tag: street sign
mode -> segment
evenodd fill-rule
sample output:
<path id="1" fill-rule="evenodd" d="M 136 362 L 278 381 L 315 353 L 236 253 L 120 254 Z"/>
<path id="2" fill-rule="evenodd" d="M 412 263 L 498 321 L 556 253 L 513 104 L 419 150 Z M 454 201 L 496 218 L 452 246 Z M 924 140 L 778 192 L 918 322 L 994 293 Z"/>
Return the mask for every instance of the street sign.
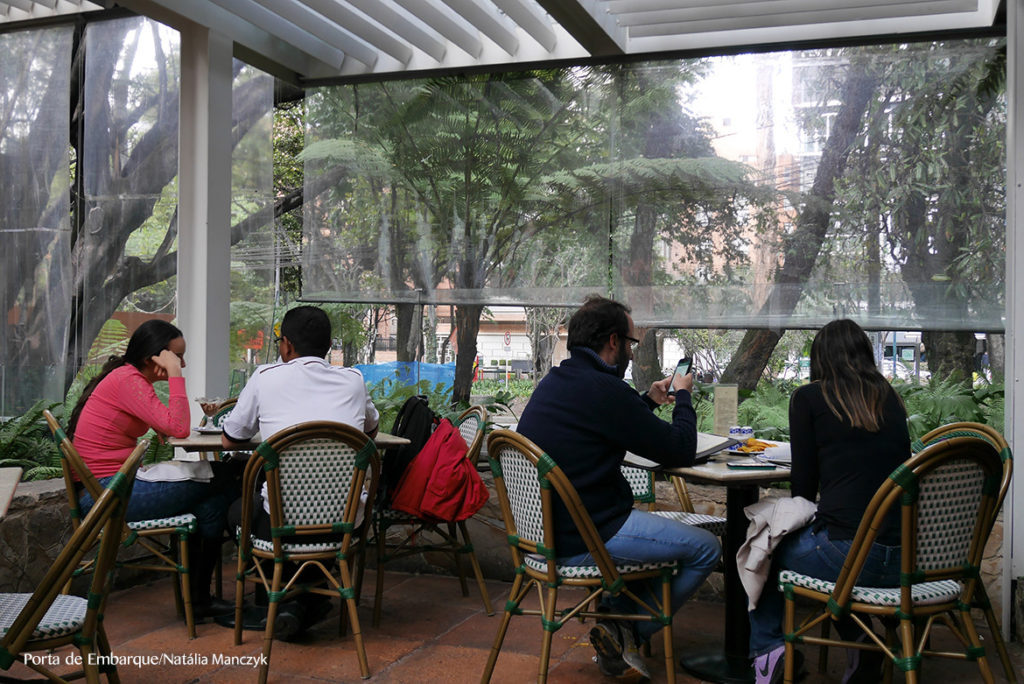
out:
<path id="1" fill-rule="evenodd" d="M 505 331 L 504 336 L 504 344 L 506 347 L 510 346 L 511 342 L 511 332 L 509 331 Z"/>

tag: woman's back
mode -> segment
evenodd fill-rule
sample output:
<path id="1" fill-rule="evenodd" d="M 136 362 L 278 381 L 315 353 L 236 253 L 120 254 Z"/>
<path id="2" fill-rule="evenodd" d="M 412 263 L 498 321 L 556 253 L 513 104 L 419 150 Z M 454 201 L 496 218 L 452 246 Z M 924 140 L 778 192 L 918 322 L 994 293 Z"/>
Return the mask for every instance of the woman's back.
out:
<path id="1" fill-rule="evenodd" d="M 910 442 L 904 406 L 891 386 L 884 401 L 880 428 L 876 433 L 852 426 L 846 418 L 840 420 L 827 404 L 820 383 L 813 382 L 796 390 L 790 402 L 790 435 L 793 458 L 792 494 L 814 501 L 816 495 L 820 495 L 817 518 L 827 523 L 830 539 L 852 539 L 867 505 L 887 476 L 910 456 Z M 880 535 L 879 541 L 888 544 L 899 544 L 898 528 L 890 524 Z"/>

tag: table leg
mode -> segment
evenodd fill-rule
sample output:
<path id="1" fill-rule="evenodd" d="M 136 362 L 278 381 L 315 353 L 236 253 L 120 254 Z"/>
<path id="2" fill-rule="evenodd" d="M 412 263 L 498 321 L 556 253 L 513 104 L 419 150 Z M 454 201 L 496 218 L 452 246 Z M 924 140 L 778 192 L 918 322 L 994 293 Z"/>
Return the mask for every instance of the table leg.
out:
<path id="1" fill-rule="evenodd" d="M 748 523 L 743 508 L 758 501 L 760 487 L 745 485 L 727 487 L 727 528 L 724 542 L 723 557 L 725 588 L 725 640 L 722 652 L 716 653 L 701 652 L 690 655 L 683 654 L 679 660 L 685 671 L 704 680 L 732 684 L 746 684 L 754 679 L 748 656 L 750 628 L 747 612 L 747 597 L 739 578 L 736 563 L 736 554 L 745 540 Z"/>

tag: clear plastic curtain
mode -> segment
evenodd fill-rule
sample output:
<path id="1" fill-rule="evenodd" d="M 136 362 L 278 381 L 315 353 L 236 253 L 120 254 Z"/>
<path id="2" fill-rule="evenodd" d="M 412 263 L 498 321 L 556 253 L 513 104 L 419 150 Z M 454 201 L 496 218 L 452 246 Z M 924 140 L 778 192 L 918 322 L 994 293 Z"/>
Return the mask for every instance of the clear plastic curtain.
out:
<path id="1" fill-rule="evenodd" d="M 69 194 L 69 77 L 73 31 L 68 27 L 0 33 L 0 164 L 0 185 L 5 191 L 0 207 L 0 344 L 0 417 L 19 414 L 40 399 L 61 400 L 69 317 L 71 280 Z"/>
<path id="2" fill-rule="evenodd" d="M 277 285 L 282 264 L 288 265 L 290 254 L 298 248 L 290 244 L 284 232 L 276 229 L 274 216 L 273 153 L 273 77 L 236 60 L 233 90 L 233 118 L 236 127 L 235 144 L 232 159 L 232 211 L 233 241 L 231 251 L 231 364 L 236 369 L 263 360 L 272 345 Z"/>
<path id="3" fill-rule="evenodd" d="M 816 327 L 840 315 L 874 328 L 1000 331 L 1004 327 L 1005 101 L 1001 88 L 1004 42 L 995 39 L 856 47 L 570 68 L 527 74 L 478 75 L 318 88 L 311 92 L 306 148 L 304 297 L 331 301 L 575 305 L 587 292 L 600 291 L 629 301 L 639 324 L 668 327 Z"/>
<path id="4" fill-rule="evenodd" d="M 81 177 L 82 224 L 75 247 L 78 307 L 73 332 L 76 365 L 102 362 L 107 355 L 121 351 L 128 335 L 143 319 L 156 316 L 171 320 L 176 314 L 175 288 L 177 229 L 178 104 L 180 79 L 179 36 L 174 30 L 143 17 L 89 23 L 85 32 Z"/>

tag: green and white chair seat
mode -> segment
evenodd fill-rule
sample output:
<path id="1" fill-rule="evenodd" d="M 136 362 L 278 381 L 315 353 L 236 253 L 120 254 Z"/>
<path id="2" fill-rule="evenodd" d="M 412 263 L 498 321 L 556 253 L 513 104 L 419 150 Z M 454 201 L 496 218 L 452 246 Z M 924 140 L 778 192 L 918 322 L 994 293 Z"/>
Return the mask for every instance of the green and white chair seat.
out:
<path id="1" fill-rule="evenodd" d="M 185 528 L 189 532 L 195 532 L 196 528 L 196 518 L 192 513 L 163 518 L 153 519 L 131 522 L 126 523 L 128 528 L 135 531 L 168 528 Z"/>
<path id="2" fill-rule="evenodd" d="M 595 578 L 601 578 L 601 573 L 599 567 L 595 565 L 576 566 L 566 565 L 555 565 L 558 576 L 566 579 Z M 652 570 L 656 570 L 666 567 L 674 567 L 678 566 L 678 561 L 663 561 L 665 562 L 634 564 L 616 564 L 616 570 L 621 574 L 635 573 Z M 538 555 L 530 554 L 524 556 L 525 565 L 531 569 L 540 572 L 545 572 L 547 568 L 546 558 Z"/>
<path id="3" fill-rule="evenodd" d="M 726 529 L 726 521 L 723 517 L 709 515 L 676 511 L 650 511 L 655 515 L 672 519 L 691 526 L 707 530 L 718 536 L 724 536 Z"/>
<path id="4" fill-rule="evenodd" d="M 921 606 L 955 601 L 961 592 L 960 583 L 954 580 L 937 581 L 921 583 L 913 585 L 911 594 L 914 604 Z M 857 586 L 853 589 L 851 597 L 854 602 L 885 606 L 900 606 L 900 588 L 870 587 Z M 779 581 L 780 588 L 787 584 L 803 587 L 830 594 L 835 587 L 835 583 L 788 570 L 780 572 Z"/>
<path id="5" fill-rule="evenodd" d="M 32 633 L 32 639 L 49 639 L 73 634 L 82 630 L 88 607 L 88 602 L 85 598 L 69 595 L 58 595 Z M 16 594 L 0 594 L 0 636 L 5 635 L 31 597 L 30 593 L 20 593 Z"/>
<path id="6" fill-rule="evenodd" d="M 287 553 L 316 553 L 336 551 L 342 547 L 342 541 L 339 534 L 339 538 L 337 542 L 328 542 L 301 544 L 292 544 L 288 543 L 282 544 L 283 550 Z M 272 541 L 258 538 L 259 537 L 252 537 L 252 545 L 256 549 L 270 553 L 273 553 L 273 545 Z M 354 543 L 359 543 L 354 538 Z"/>

